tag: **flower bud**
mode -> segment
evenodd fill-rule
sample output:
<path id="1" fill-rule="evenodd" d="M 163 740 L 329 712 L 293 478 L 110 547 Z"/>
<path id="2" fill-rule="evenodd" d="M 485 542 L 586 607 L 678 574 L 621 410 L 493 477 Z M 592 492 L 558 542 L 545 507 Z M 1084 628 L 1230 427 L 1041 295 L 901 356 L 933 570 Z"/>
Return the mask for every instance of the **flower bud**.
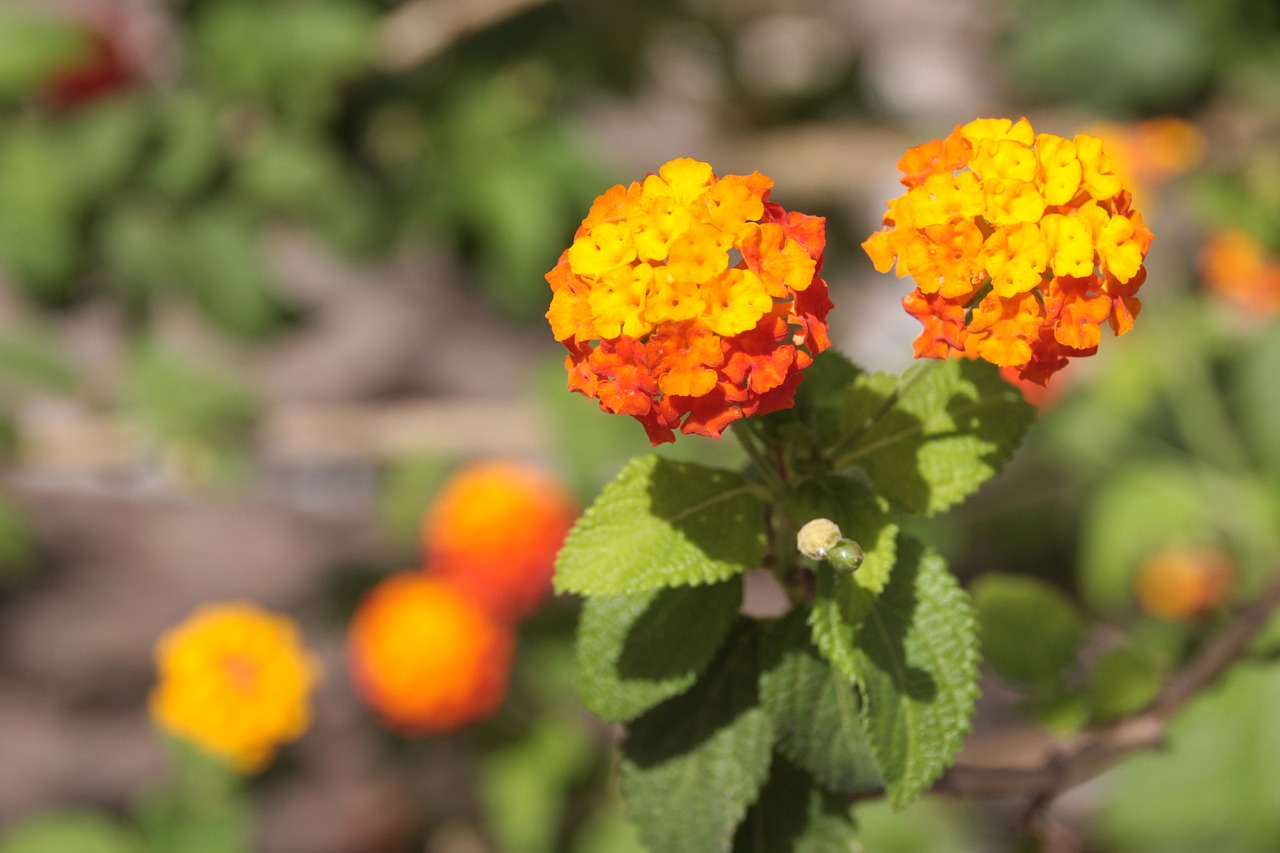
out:
<path id="1" fill-rule="evenodd" d="M 799 531 L 797 535 L 797 547 L 800 553 L 806 557 L 818 561 L 826 559 L 830 550 L 836 546 L 841 540 L 842 534 L 838 525 L 826 518 L 817 518 L 806 523 Z"/>
<path id="2" fill-rule="evenodd" d="M 843 539 L 827 553 L 827 561 L 835 571 L 842 573 L 851 573 L 858 569 L 864 560 L 864 553 L 861 547 L 851 539 Z"/>

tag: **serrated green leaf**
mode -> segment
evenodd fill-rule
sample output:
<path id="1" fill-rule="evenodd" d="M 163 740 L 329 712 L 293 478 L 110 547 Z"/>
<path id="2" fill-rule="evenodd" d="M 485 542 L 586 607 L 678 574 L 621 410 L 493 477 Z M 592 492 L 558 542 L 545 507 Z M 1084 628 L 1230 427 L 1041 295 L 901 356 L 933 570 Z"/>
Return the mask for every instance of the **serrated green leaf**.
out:
<path id="1" fill-rule="evenodd" d="M 934 514 L 964 499 L 998 471 L 1019 444 L 1035 412 L 989 363 L 974 361 L 944 361 L 915 368 L 903 377 L 900 393 L 890 406 L 877 415 L 859 437 L 856 445 L 838 457 L 837 467 L 857 466 L 863 470 L 879 492 L 905 511 Z"/>
<path id="2" fill-rule="evenodd" d="M 761 700 L 772 721 L 779 751 L 814 776 L 829 790 L 847 793 L 864 793 L 881 790 L 882 785 L 862 723 L 860 701 L 849 678 L 823 659 L 812 643 L 804 610 L 796 609 L 771 627 L 765 637 L 760 688 Z"/>
<path id="3" fill-rule="evenodd" d="M 821 853 L 854 849 L 856 835 L 847 799 L 823 791 L 812 777 L 780 756 L 774 755 L 769 778 L 734 837 L 733 853 Z"/>
<path id="4" fill-rule="evenodd" d="M 982 651 L 986 659 L 1000 675 L 1016 683 L 1032 687 L 1053 682 L 1073 661 L 1084 636 L 1084 622 L 1073 603 L 1058 590 L 1035 578 L 997 573 L 988 573 L 975 580 L 972 590 L 980 631 Z"/>
<path id="5" fill-rule="evenodd" d="M 844 535 L 857 541 L 864 551 L 864 562 L 852 575 L 837 573 L 825 564 L 817 567 L 816 594 L 810 618 L 815 640 L 825 656 L 852 678 L 857 666 L 853 656 L 856 630 L 875 599 L 889 581 L 895 562 L 899 531 L 881 500 L 860 483 L 849 478 L 828 478 L 805 485 L 798 493 L 795 512 L 807 509 L 836 521 Z"/>
<path id="6" fill-rule="evenodd" d="M 842 421 L 842 403 L 844 396 L 865 373 L 836 350 L 828 349 L 816 357 L 812 365 L 805 370 L 804 379 L 795 393 L 794 415 L 809 427 L 820 443 L 827 444 L 824 440 L 836 437 Z"/>
<path id="7" fill-rule="evenodd" d="M 629 595 L 665 587 L 700 585 L 724 580 L 760 563 L 764 542 L 762 507 L 751 485 L 737 473 L 647 455 L 632 460 L 579 519 L 557 558 L 555 591 L 590 596 Z"/>
<path id="8" fill-rule="evenodd" d="M 867 733 L 893 806 L 903 808 L 934 780 L 955 755 L 969 729 L 978 690 L 976 628 L 971 605 L 941 557 L 905 535 L 898 536 L 897 560 L 888 585 L 855 627 L 839 621 L 839 607 L 821 606 L 824 593 L 820 587 L 811 622 L 815 642 L 826 658 L 857 684 L 863 696 Z"/>
<path id="9" fill-rule="evenodd" d="M 730 851 L 735 827 L 741 822 L 769 773 L 772 737 L 770 721 L 759 701 L 757 686 L 760 665 L 758 627 L 744 618 L 704 678 L 686 693 L 663 704 L 636 720 L 623 744 L 620 768 L 621 786 L 630 813 L 646 845 L 653 851 Z"/>
<path id="10" fill-rule="evenodd" d="M 870 423 L 892 399 L 902 380 L 896 375 L 883 373 L 861 374 L 841 396 L 840 421 L 844 430 L 850 432 L 866 428 Z"/>
<path id="11" fill-rule="evenodd" d="M 577 682 L 580 695 L 590 711 L 609 723 L 629 720 L 690 688 L 718 651 L 733 624 L 742 600 L 742 577 L 707 586 L 658 590 L 633 596 L 588 598 L 583 609 L 577 637 Z"/>

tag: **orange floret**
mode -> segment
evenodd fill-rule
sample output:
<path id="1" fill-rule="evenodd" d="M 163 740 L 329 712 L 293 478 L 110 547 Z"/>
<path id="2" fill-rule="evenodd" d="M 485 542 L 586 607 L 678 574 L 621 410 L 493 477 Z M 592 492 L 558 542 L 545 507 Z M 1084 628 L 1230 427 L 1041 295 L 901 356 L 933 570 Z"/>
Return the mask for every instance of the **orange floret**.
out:
<path id="1" fill-rule="evenodd" d="M 391 729 L 406 735 L 443 733 L 493 714 L 504 698 L 514 644 L 512 628 L 494 618 L 446 581 L 417 572 L 404 572 L 384 579 L 366 595 L 357 608 L 347 636 L 348 663 L 354 683 L 365 700 Z"/>
<path id="2" fill-rule="evenodd" d="M 513 620 L 531 611 L 549 591 L 557 553 L 577 515 L 576 503 L 560 480 L 549 472 L 522 462 L 497 460 L 473 464 L 457 472 L 445 485 L 423 518 L 422 541 L 426 562 L 432 572 L 448 579 L 455 587 L 501 620 Z M 650 406 L 647 384 L 642 391 L 632 391 L 632 398 Z M 616 368 L 621 373 L 640 369 L 625 361 Z"/>
<path id="3" fill-rule="evenodd" d="M 883 227 L 861 244 L 878 271 L 913 277 L 918 289 L 904 300 L 904 306 L 924 327 L 914 346 L 916 357 L 972 357 L 993 362 L 1024 380 L 1042 384 L 1071 359 L 1094 353 L 1104 320 L 1118 336 L 1128 331 L 1141 305 L 1136 293 L 1146 277 L 1144 262 L 1153 238 L 1099 139 L 1081 133 L 1072 139 L 1034 132 L 1025 117 L 1015 122 L 1009 119 L 979 119 L 957 128 L 947 137 L 910 149 L 899 163 L 907 191 L 889 203 Z"/>
<path id="4" fill-rule="evenodd" d="M 1135 593 L 1140 606 L 1149 614 L 1172 620 L 1186 619 L 1207 613 L 1225 601 L 1234 587 L 1235 571 L 1233 562 L 1227 554 L 1215 549 L 1163 550 L 1149 557 L 1141 566 L 1136 578 Z"/>
<path id="5" fill-rule="evenodd" d="M 734 420 L 790 406 L 804 368 L 828 345 L 826 315 L 830 308 L 825 282 L 818 276 L 825 246 L 825 219 L 787 211 L 768 200 L 773 181 L 758 173 L 717 177 L 707 163 L 685 158 L 670 161 L 640 182 L 613 187 L 598 199 L 554 269 L 546 277 L 554 294 L 547 316 L 555 336 L 571 352 L 566 361 L 570 389 L 597 400 L 604 411 L 632 416 L 642 423 L 652 444 L 672 441 L 676 430 L 716 437 Z M 973 183 L 964 180 L 937 209 L 966 209 L 980 200 Z M 945 164 L 968 145 L 959 138 L 939 147 L 934 159 Z"/>
<path id="6" fill-rule="evenodd" d="M 280 744 L 299 738 L 311 724 L 309 697 L 319 673 L 318 665 L 302 646 L 297 625 L 290 618 L 269 612 L 247 601 L 201 607 L 158 640 L 155 650 L 158 680 L 149 697 L 150 714 L 158 726 L 223 759 L 242 772 L 257 772 L 271 760 Z"/>

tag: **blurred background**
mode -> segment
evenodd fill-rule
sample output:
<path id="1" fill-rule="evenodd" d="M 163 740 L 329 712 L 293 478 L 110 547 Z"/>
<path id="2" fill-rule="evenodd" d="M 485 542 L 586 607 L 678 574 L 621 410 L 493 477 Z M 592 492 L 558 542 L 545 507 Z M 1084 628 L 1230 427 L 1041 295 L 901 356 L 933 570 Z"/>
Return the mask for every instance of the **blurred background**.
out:
<path id="1" fill-rule="evenodd" d="M 639 427 L 564 391 L 563 353 L 545 325 L 549 271 L 596 195 L 683 155 L 711 162 L 718 174 L 765 172 L 785 208 L 826 216 L 835 345 L 867 369 L 906 368 L 917 326 L 899 307 L 905 283 L 876 273 L 859 248 L 895 195 L 901 152 L 978 116 L 1028 116 L 1037 132 L 1101 135 L 1156 236 L 1137 329 L 1062 373 L 1037 400 L 1043 416 L 1012 466 L 958 513 L 920 526 L 977 592 L 992 573 L 1034 576 L 1065 612 L 1063 677 L 1052 685 L 1020 683 L 1011 668 L 989 674 L 967 757 L 993 764 L 1036 756 L 1047 736 L 1129 714 L 1280 562 L 1280 83 L 1280 9 L 1270 0 L 652 0 L 4 0 L 0 21 L 0 851 L 134 851 L 234 850 L 233 837 L 264 853 L 629 851 L 635 848 L 609 783 L 611 733 L 579 707 L 572 691 L 574 601 L 550 600 L 521 622 L 506 702 L 492 717 L 449 735 L 409 739 L 383 729 L 345 673 L 344 636 L 359 598 L 384 576 L 420 565 L 421 518 L 449 473 L 471 460 L 522 459 L 555 471 L 583 506 L 646 441 Z M 1280 842 L 1280 677 L 1267 664 L 1280 648 L 1278 633 L 1178 723 L 1167 754 L 1141 758 L 1064 798 L 1054 810 L 1067 850 L 1273 850 Z M 293 615 L 325 670 L 310 731 L 263 774 L 235 783 L 165 742 L 146 715 L 156 638 L 200 603 L 242 598 Z M 906 821 L 875 802 L 856 807 L 869 851 L 1013 850 L 1019 803 L 922 802 Z M 1215 573 L 1192 593 L 1145 571 L 1170 555 Z M 734 449 L 684 436 L 666 453 L 734 464 Z"/>

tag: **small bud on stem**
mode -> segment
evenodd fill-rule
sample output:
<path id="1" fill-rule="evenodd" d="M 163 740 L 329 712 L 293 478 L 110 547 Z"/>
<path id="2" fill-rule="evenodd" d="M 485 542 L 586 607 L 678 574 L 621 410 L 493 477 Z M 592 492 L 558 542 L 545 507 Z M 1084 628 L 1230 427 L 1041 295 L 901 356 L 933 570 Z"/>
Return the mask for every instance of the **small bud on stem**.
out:
<path id="1" fill-rule="evenodd" d="M 807 522 L 797 533 L 797 548 L 801 554 L 813 560 L 820 561 L 826 559 L 829 551 L 837 545 L 841 539 L 842 535 L 840 528 L 831 520 L 824 518 L 818 518 Z"/>
<path id="2" fill-rule="evenodd" d="M 836 572 L 851 573 L 861 565 L 864 559 L 864 552 L 858 544 L 850 539 L 844 538 L 838 525 L 826 518 L 817 518 L 806 523 L 797 533 L 797 548 L 802 555 L 816 561 L 827 561 Z"/>
<path id="3" fill-rule="evenodd" d="M 841 539 L 839 543 L 828 552 L 827 561 L 835 571 L 842 573 L 851 573 L 857 570 L 861 565 L 865 556 L 861 547 L 851 539 Z"/>

